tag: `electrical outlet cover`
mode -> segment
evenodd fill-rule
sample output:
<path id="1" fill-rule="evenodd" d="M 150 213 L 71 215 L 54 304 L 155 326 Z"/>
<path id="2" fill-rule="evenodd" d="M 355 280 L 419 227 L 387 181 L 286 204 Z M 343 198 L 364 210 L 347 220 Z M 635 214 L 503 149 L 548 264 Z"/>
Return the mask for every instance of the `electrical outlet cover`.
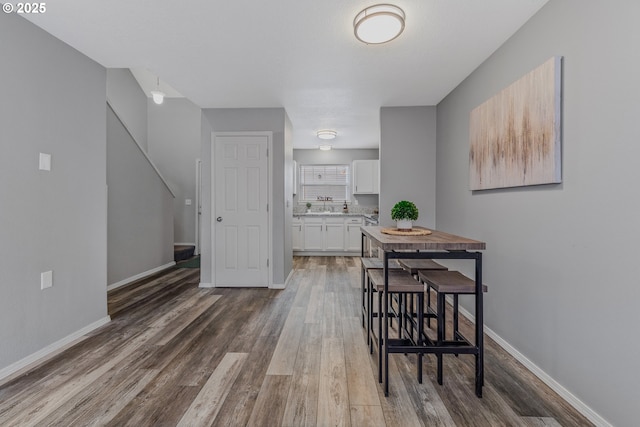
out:
<path id="1" fill-rule="evenodd" d="M 51 154 L 41 153 L 39 155 L 39 169 L 45 171 L 50 171 L 51 169 Z"/>
<path id="2" fill-rule="evenodd" d="M 52 277 L 53 272 L 51 271 L 41 272 L 41 289 L 44 289 L 52 287 L 53 283 L 53 275 Z"/>

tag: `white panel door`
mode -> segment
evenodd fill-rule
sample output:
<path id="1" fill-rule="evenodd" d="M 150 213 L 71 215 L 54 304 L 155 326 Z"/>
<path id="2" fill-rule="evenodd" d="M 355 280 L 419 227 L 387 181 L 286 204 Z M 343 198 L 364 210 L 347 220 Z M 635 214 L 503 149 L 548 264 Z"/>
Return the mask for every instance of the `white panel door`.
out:
<path id="1" fill-rule="evenodd" d="M 215 206 L 213 220 L 213 226 L 215 230 L 214 254 L 215 270 L 215 286 L 220 287 L 268 287 L 268 161 L 267 157 L 268 137 L 259 135 L 220 136 L 216 135 L 214 139 L 214 192 Z"/>

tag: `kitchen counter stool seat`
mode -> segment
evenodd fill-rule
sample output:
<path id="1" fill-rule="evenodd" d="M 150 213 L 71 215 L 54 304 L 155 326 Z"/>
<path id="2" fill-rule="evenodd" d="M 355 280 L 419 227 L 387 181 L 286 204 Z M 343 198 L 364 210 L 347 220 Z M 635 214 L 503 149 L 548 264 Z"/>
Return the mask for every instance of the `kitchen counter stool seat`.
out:
<path id="1" fill-rule="evenodd" d="M 448 268 L 431 259 L 399 259 L 398 261 L 400 265 L 412 275 L 417 277 L 419 270 L 448 270 Z"/>

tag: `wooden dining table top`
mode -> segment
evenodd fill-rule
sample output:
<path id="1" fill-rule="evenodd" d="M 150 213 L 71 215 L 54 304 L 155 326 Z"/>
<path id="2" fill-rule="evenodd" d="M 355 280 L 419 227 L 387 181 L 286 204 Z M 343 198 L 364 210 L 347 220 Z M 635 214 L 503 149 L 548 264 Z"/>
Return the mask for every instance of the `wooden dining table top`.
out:
<path id="1" fill-rule="evenodd" d="M 384 251 L 401 250 L 486 250 L 486 243 L 484 242 L 463 237 L 432 229 L 429 229 L 431 234 L 420 236 L 405 236 L 385 234 L 381 231 L 386 227 L 378 226 L 361 226 L 361 232 L 371 239 L 375 245 Z M 415 227 L 413 228 L 426 229 L 423 227 Z"/>

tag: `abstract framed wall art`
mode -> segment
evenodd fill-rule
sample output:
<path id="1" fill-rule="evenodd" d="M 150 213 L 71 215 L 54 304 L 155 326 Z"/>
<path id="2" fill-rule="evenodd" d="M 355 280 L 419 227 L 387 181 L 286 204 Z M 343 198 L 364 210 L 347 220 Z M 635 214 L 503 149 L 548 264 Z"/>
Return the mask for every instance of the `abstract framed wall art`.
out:
<path id="1" fill-rule="evenodd" d="M 552 57 L 544 63 L 507 87 L 500 92 L 477 107 L 470 114 L 470 190 L 480 190 L 557 183 L 561 183 L 561 77 L 562 57 Z"/>

